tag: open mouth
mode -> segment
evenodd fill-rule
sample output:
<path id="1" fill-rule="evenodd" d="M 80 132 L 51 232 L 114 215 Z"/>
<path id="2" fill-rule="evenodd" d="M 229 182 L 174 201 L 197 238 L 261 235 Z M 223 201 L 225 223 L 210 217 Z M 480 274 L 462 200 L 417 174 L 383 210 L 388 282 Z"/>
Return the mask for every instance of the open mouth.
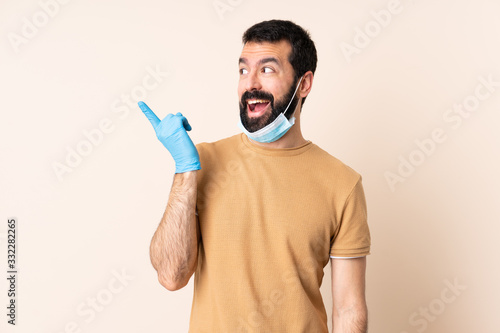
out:
<path id="1" fill-rule="evenodd" d="M 248 110 L 250 111 L 250 115 L 256 116 L 260 116 L 266 109 L 270 103 L 270 101 L 269 100 L 257 99 L 248 99 L 247 102 Z"/>

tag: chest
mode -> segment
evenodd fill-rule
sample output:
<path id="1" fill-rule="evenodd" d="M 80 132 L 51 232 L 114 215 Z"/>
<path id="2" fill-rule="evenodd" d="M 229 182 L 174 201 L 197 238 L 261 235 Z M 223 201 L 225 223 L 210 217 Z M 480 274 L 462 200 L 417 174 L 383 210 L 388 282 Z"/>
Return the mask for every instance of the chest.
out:
<path id="1" fill-rule="evenodd" d="M 296 170 L 284 160 L 268 164 L 261 162 L 257 168 L 254 163 L 234 163 L 230 161 L 221 167 L 209 173 L 199 185 L 197 206 L 203 243 L 207 251 L 217 252 L 224 251 L 239 255 L 244 255 L 249 252 L 260 255 L 264 258 L 268 257 L 293 254 L 314 255 L 319 261 L 328 258 L 330 240 L 335 228 L 337 217 L 327 184 L 321 181 L 321 175 L 317 175 L 310 169 Z"/>

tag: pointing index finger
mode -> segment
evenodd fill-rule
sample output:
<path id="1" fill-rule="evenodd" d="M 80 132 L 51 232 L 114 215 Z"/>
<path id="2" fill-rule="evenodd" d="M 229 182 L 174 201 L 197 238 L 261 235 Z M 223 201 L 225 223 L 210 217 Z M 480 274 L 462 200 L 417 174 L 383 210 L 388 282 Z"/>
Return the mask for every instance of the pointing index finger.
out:
<path id="1" fill-rule="evenodd" d="M 138 105 L 145 115 L 148 118 L 154 129 L 156 129 L 156 128 L 160 122 L 160 120 L 156 115 L 144 102 L 140 101 L 139 100 Z"/>

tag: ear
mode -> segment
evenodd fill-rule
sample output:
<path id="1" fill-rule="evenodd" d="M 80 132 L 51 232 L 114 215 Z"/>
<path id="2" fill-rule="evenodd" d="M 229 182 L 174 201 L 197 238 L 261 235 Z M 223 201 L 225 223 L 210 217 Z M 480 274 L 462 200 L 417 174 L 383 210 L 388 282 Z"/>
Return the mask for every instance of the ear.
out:
<path id="1" fill-rule="evenodd" d="M 315 75 L 311 72 L 313 71 L 309 71 L 305 73 L 299 88 L 297 92 L 298 96 L 302 98 L 307 96 L 311 90 L 314 76 Z"/>

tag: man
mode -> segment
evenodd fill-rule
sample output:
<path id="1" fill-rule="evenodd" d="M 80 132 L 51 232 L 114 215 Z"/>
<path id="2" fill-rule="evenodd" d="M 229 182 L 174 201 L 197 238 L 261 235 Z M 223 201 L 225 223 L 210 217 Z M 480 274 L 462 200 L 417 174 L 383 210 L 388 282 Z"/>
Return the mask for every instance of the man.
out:
<path id="1" fill-rule="evenodd" d="M 331 261 L 333 307 L 333 333 L 361 333 L 367 330 L 367 308 L 365 300 L 365 279 L 366 257 L 370 249 L 370 236 L 367 222 L 365 198 L 359 174 L 302 136 L 300 126 L 301 108 L 311 89 L 317 60 L 315 45 L 305 30 L 290 21 L 271 20 L 259 23 L 248 29 L 243 36 L 243 48 L 239 61 L 240 134 L 212 143 L 193 145 L 187 133 L 191 128 L 183 114 L 169 115 L 160 121 L 142 101 L 139 105 L 153 125 L 159 139 L 171 153 L 176 163 L 176 172 L 166 210 L 151 243 L 151 260 L 161 284 L 171 291 L 184 287 L 194 272 L 194 292 L 189 332 L 287 332 L 328 332 L 327 317 L 320 291 L 324 267 Z"/>

